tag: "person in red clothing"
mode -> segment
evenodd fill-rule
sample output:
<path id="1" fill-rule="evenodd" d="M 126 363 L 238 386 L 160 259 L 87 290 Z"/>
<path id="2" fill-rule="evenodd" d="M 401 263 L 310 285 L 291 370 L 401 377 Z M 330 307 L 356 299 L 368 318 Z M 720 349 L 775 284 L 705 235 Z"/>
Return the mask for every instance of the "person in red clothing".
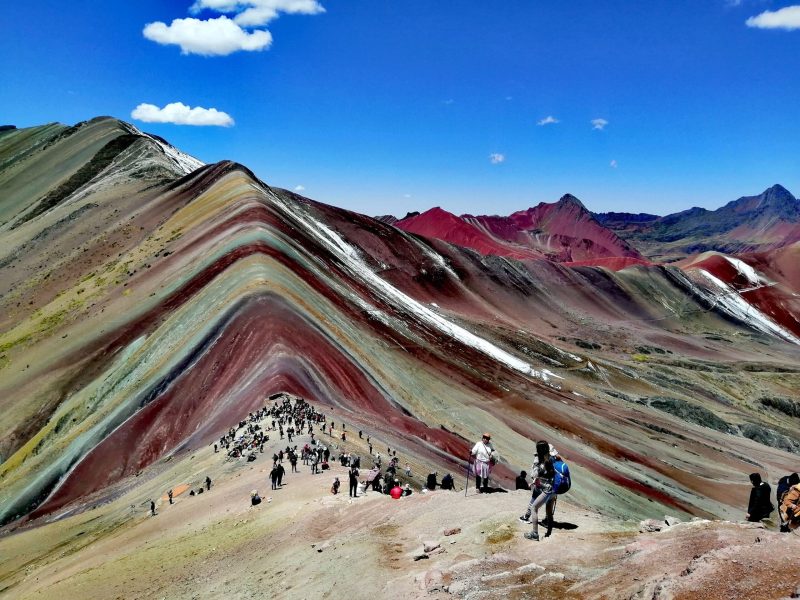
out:
<path id="1" fill-rule="evenodd" d="M 395 480 L 394 487 L 390 490 L 390 494 L 393 499 L 400 499 L 403 495 L 403 491 L 399 484 L 399 480 Z"/>

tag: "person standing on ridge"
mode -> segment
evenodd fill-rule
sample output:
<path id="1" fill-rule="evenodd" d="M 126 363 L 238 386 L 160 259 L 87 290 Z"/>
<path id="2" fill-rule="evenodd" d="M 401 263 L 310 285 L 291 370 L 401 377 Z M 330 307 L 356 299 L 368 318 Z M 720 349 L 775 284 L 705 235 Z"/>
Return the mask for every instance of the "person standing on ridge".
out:
<path id="1" fill-rule="evenodd" d="M 276 468 L 277 474 L 277 484 L 278 488 L 282 487 L 282 483 L 283 477 L 285 474 L 285 469 L 282 464 L 279 463 Z"/>
<path id="2" fill-rule="evenodd" d="M 210 491 L 210 489 L 212 482 L 210 477 L 208 475 L 205 479 L 205 482 L 207 491 Z"/>
<path id="3" fill-rule="evenodd" d="M 357 492 L 359 472 L 357 468 L 354 466 L 350 468 L 348 473 L 349 481 L 349 496 L 354 498 L 358 496 Z"/>
<path id="4" fill-rule="evenodd" d="M 546 505 L 546 512 L 548 528 L 546 537 L 550 535 L 553 519 L 553 501 L 555 494 L 553 487 L 555 476 L 554 457 L 551 453 L 551 445 L 545 441 L 539 441 L 536 445 L 536 460 L 534 464 L 535 468 L 532 472 L 535 477 L 534 481 L 532 499 L 527 512 L 520 520 L 525 520 L 525 517 L 532 517 L 532 531 L 524 534 L 525 539 L 539 541 L 538 528 L 538 510 L 542 505 Z"/>
<path id="5" fill-rule="evenodd" d="M 173 491 L 171 488 L 168 492 L 168 496 L 169 504 L 172 505 L 173 503 Z"/>
<path id="6" fill-rule="evenodd" d="M 156 508 L 155 503 L 152 499 L 150 503 L 150 508 L 151 516 L 156 516 Z"/>
<path id="7" fill-rule="evenodd" d="M 475 459 L 473 465 L 476 483 L 476 488 L 479 493 L 483 493 L 488 492 L 488 483 L 491 469 L 496 461 L 496 452 L 491 444 L 491 435 L 488 433 L 484 433 L 480 441 L 475 444 L 471 451 L 471 456 Z"/>
<path id="8" fill-rule="evenodd" d="M 762 481 L 760 473 L 752 473 L 749 477 L 753 487 L 750 493 L 748 508 L 746 519 L 751 522 L 757 522 L 767 517 L 775 509 L 770 500 L 771 489 L 768 483 Z"/>

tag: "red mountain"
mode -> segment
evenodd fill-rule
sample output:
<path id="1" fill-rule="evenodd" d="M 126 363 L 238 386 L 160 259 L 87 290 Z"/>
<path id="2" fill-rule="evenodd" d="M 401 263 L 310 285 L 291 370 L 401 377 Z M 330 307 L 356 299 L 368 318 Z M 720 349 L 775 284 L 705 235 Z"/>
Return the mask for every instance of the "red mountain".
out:
<path id="1" fill-rule="evenodd" d="M 481 253 L 520 258 L 546 258 L 562 262 L 581 261 L 615 257 L 643 258 L 635 249 L 609 229 L 599 223 L 577 198 L 568 194 L 555 203 L 541 203 L 534 207 L 505 216 L 483 216 L 463 215 L 459 217 L 437 207 L 419 215 L 396 221 L 395 226 L 406 231 L 471 248 Z"/>

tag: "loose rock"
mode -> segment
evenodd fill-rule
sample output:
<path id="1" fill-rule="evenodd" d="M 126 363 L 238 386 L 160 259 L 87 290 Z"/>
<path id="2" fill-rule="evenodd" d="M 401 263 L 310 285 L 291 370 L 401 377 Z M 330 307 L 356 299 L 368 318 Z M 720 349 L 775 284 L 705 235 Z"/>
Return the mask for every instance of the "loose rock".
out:
<path id="1" fill-rule="evenodd" d="M 661 522 L 654 519 L 648 519 L 640 522 L 639 531 L 643 533 L 652 532 L 656 532 L 660 531 L 664 528 L 665 524 Z"/>

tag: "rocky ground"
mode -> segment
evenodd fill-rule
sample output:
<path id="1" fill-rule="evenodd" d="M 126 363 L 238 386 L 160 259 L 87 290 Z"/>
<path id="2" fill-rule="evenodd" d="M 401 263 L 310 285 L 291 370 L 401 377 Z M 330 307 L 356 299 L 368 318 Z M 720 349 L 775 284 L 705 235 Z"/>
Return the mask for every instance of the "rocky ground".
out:
<path id="1" fill-rule="evenodd" d="M 315 476 L 302 464 L 299 474 L 288 474 L 283 489 L 270 492 L 267 478 L 272 452 L 287 442 L 273 440 L 255 462 L 231 462 L 207 447 L 178 460 L 164 462 L 114 492 L 115 498 L 48 524 L 6 530 L 0 540 L 0 596 L 11 598 L 110 598 L 365 598 L 388 593 L 402 598 L 643 598 L 701 598 L 705 600 L 739 598 L 786 598 L 799 592 L 800 536 L 775 533 L 774 526 L 700 520 L 667 525 L 660 514 L 650 524 L 612 519 L 571 503 L 568 495 L 559 500 L 553 536 L 537 543 L 522 536 L 528 527 L 517 520 L 528 502 L 527 491 L 478 495 L 474 491 L 418 493 L 398 501 L 372 491 L 356 499 L 329 494 L 334 475 L 346 483 L 346 469 L 332 462 L 332 471 Z M 186 485 L 198 488 L 207 473 L 215 481 L 210 491 L 190 498 Z M 265 502 L 250 508 L 249 491 L 258 488 Z M 171 506 L 163 495 L 169 487 L 180 492 Z M 157 516 L 149 517 L 149 497 L 157 498 Z M 421 484 L 419 472 L 411 480 Z"/>

